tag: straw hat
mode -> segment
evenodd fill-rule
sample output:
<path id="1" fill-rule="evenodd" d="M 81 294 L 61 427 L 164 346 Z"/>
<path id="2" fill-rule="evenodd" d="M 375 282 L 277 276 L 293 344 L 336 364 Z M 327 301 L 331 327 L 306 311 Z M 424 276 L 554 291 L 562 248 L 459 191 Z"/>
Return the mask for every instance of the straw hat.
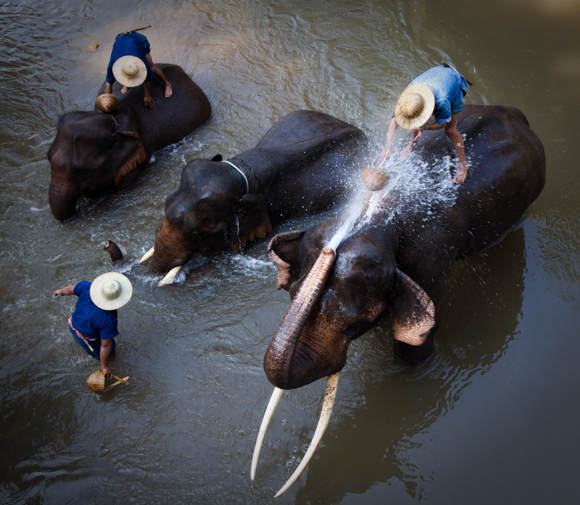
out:
<path id="1" fill-rule="evenodd" d="M 117 59 L 113 65 L 112 71 L 116 80 L 123 85 L 129 87 L 134 87 L 138 86 L 144 82 L 147 76 L 147 69 L 144 62 L 141 59 L 134 56 L 127 55 Z"/>
<path id="2" fill-rule="evenodd" d="M 96 104 L 99 110 L 105 113 L 113 112 L 118 106 L 118 101 L 117 97 L 113 94 L 100 94 L 96 100 Z"/>
<path id="3" fill-rule="evenodd" d="M 435 105 L 435 98 L 433 92 L 427 85 L 420 83 L 416 83 L 406 88 L 400 96 L 395 107 L 395 119 L 400 127 L 410 130 L 418 128 L 424 125 L 433 113 Z"/>
<path id="4" fill-rule="evenodd" d="M 90 295 L 91 299 L 96 306 L 104 310 L 111 311 L 119 308 L 126 304 L 130 299 L 132 295 L 132 286 L 128 278 L 121 274 L 116 272 L 109 272 L 99 276 L 93 280 L 90 289 Z"/>

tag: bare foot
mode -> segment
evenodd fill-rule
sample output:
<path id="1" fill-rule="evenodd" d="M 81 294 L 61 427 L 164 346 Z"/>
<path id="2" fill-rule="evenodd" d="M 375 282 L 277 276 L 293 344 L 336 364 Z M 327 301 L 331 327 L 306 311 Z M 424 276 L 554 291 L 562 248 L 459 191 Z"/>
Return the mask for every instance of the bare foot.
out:
<path id="1" fill-rule="evenodd" d="M 467 174 L 469 167 L 465 165 L 460 165 L 460 166 L 453 180 L 454 183 L 459 183 L 457 184 L 463 183 L 466 179 Z"/>
<path id="2" fill-rule="evenodd" d="M 122 95 L 123 94 L 127 92 L 128 90 L 127 86 L 123 86 L 121 90 Z"/>
<path id="3" fill-rule="evenodd" d="M 165 97 L 167 98 L 171 97 L 173 93 L 172 88 L 170 83 L 168 83 L 165 88 Z"/>

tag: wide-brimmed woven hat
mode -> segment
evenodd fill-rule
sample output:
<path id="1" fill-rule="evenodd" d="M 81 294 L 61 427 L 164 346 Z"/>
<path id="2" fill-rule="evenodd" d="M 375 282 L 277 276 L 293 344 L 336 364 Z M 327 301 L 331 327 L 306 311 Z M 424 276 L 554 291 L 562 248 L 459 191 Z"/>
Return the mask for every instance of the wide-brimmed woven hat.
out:
<path id="1" fill-rule="evenodd" d="M 141 59 L 134 56 L 127 55 L 117 59 L 113 65 L 112 71 L 116 80 L 123 85 L 129 87 L 134 87 L 138 86 L 144 82 L 147 76 L 147 69 L 144 62 Z"/>
<path id="2" fill-rule="evenodd" d="M 116 272 L 109 272 L 99 276 L 93 280 L 90 289 L 90 297 L 94 304 L 101 309 L 109 311 L 118 309 L 127 303 L 130 299 L 132 295 L 132 286 L 128 278 L 121 274 Z"/>
<path id="3" fill-rule="evenodd" d="M 416 83 L 406 88 L 400 96 L 395 107 L 395 119 L 400 127 L 411 130 L 421 127 L 428 121 L 434 110 L 435 106 L 435 98 L 433 92 L 427 85 L 420 83 Z"/>

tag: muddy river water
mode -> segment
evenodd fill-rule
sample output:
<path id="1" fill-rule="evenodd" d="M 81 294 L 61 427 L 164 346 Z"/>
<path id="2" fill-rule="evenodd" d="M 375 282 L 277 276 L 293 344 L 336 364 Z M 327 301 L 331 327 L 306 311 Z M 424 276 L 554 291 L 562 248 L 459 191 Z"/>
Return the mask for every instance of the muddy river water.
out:
<path id="1" fill-rule="evenodd" d="M 580 502 L 577 474 L 580 466 L 580 287 L 580 187 L 579 154 L 580 8 L 575 0 L 360 0 L 210 0 L 43 1 L 22 0 L 0 2 L 0 182 L 0 502 L 62 504 L 192 503 L 453 504 L 570 504 Z M 396 98 L 408 81 L 442 59 L 452 62 L 476 84 L 469 91 L 466 103 L 514 105 L 522 110 L 545 147 L 547 162 L 546 188 L 512 232 L 500 244 L 457 264 L 449 288 L 449 301 L 430 361 L 410 370 L 394 359 L 392 330 L 386 320 L 351 345 L 330 425 L 318 453 L 298 482 L 278 500 L 272 497 L 299 462 L 315 428 L 324 389 L 323 381 L 285 394 L 265 441 L 255 481 L 250 480 L 250 461 L 261 418 L 272 390 L 261 367 L 264 352 L 290 301 L 287 292 L 276 290 L 276 269 L 265 257 L 265 240 L 237 255 L 225 252 L 205 261 L 201 273 L 180 274 L 175 284 L 160 289 L 137 260 L 151 246 L 160 227 L 166 197 L 177 187 L 184 164 L 193 158 L 230 157 L 255 145 L 276 120 L 292 110 L 311 109 L 329 113 L 364 130 L 377 154 L 382 147 Z M 53 218 L 47 201 L 50 170 L 46 155 L 62 112 L 92 109 L 116 33 L 147 24 L 154 62 L 178 63 L 206 93 L 213 107 L 211 119 L 191 137 L 160 152 L 133 187 L 80 203 L 76 217 L 62 223 Z M 125 262 L 114 268 L 132 279 L 134 298 L 121 311 L 115 373 L 130 376 L 130 384 L 99 397 L 84 385 L 97 364 L 73 342 L 60 313 L 73 311 L 76 296 L 52 300 L 53 289 L 90 279 L 114 267 L 102 246 L 110 238 L 125 251 Z M 308 227 L 329 216 L 315 216 L 280 225 L 276 231 Z"/>

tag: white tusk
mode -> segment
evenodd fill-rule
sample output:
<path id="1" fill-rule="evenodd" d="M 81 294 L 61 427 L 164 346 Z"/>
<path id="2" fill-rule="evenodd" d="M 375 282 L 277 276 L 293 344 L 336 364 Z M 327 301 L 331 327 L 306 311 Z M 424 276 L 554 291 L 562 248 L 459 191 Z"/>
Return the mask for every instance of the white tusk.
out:
<path id="1" fill-rule="evenodd" d="M 339 373 L 328 376 L 326 389 L 323 406 L 317 428 L 307 451 L 299 466 L 288 480 L 275 496 L 277 498 L 293 485 L 294 482 L 298 479 L 309 463 L 320 443 L 329 423 L 333 408 L 334 403 L 336 396 Z"/>
<path id="2" fill-rule="evenodd" d="M 154 252 L 154 247 L 153 247 L 146 253 L 145 253 L 139 261 L 138 264 L 141 264 L 148 260 L 153 256 Z"/>
<path id="3" fill-rule="evenodd" d="M 182 266 L 177 266 L 170 270 L 168 274 L 162 279 L 159 281 L 158 285 L 159 287 L 164 286 L 173 282 L 175 278 L 178 274 L 182 268 Z"/>
<path id="4" fill-rule="evenodd" d="M 265 413 L 260 427 L 254 450 L 251 467 L 251 480 L 254 480 L 256 470 L 260 452 L 267 429 L 279 402 L 285 390 L 275 387 Z"/>

